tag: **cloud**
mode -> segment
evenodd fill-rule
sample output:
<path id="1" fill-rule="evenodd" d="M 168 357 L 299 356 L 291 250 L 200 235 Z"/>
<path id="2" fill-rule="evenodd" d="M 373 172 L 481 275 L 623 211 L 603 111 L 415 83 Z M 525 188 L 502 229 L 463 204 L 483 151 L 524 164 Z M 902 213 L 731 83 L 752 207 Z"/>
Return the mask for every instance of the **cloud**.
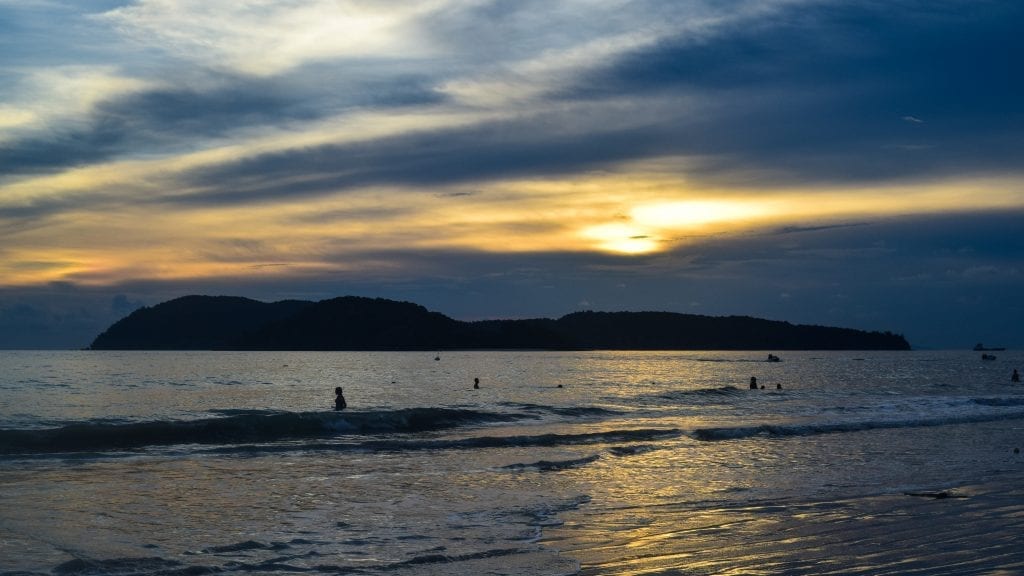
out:
<path id="1" fill-rule="evenodd" d="M 308 131 L 324 120 L 337 121 L 352 113 L 404 107 L 458 114 L 460 104 L 488 110 L 501 119 L 474 126 L 436 126 L 433 133 L 389 136 L 355 145 L 326 142 L 241 158 L 196 174 L 196 181 L 230 175 L 233 164 L 273 182 L 283 170 L 281 161 L 294 162 L 296 172 L 337 165 L 292 191 L 401 182 L 486 180 L 530 172 L 568 174 L 600 165 L 656 156 L 690 157 L 689 176 L 732 186 L 752 178 L 775 186 L 928 178 L 966 172 L 1019 172 L 1014 136 L 1022 117 L 1005 94 L 1020 93 L 1019 75 L 1005 73 L 1006 52 L 1024 44 L 1004 21 L 1020 21 L 1024 10 L 1008 7 L 963 18 L 909 4 L 885 7 L 836 3 L 607 3 L 579 0 L 563 5 L 434 2 L 400 9 L 390 3 L 140 2 L 107 12 L 99 22 L 117 24 L 124 34 L 159 47 L 183 50 L 210 69 L 191 73 L 183 85 L 106 75 L 124 85 L 78 101 L 58 130 L 30 132 L 7 146 L 4 174 L 35 173 L 123 157 L 144 149 L 150 156 L 237 144 L 273 131 Z M 374 63 L 358 63 L 364 56 L 340 46 L 315 42 L 320 24 L 304 42 L 295 23 L 315 18 L 325 27 L 383 26 L 391 32 L 374 33 L 377 42 L 418 42 L 416 48 L 366 45 Z M 913 142 L 891 122 L 892 110 L 911 106 L 934 118 L 915 132 Z M 32 108 L 6 109 L 9 124 L 39 126 Z M 273 61 L 277 42 L 308 46 L 308 52 L 283 50 L 280 63 Z M 478 48 L 485 37 L 509 50 L 504 57 Z M 267 70 L 248 70 L 238 55 L 251 54 Z M 235 196 L 273 194 L 273 184 Z M 281 40 L 253 46 L 264 33 Z M 571 22 L 581 24 L 567 34 L 556 34 Z M 944 63 L 941 73 L 929 64 L 934 58 Z M 430 56 L 410 65 L 409 54 Z M 222 34 L 214 24 L 225 22 L 229 30 Z M 364 160 L 353 169 L 353 154 Z"/>
<path id="2" fill-rule="evenodd" d="M 202 190 L 201 194 L 179 198 L 184 202 L 213 203 L 250 201 L 265 198 L 320 195 L 366 186 L 393 185 L 427 186 L 489 181 L 520 176 L 555 176 L 600 167 L 648 154 L 660 143 L 653 136 L 642 144 L 636 142 L 637 132 L 628 128 L 565 134 L 545 129 L 543 119 L 532 121 L 501 122 L 388 137 L 371 141 L 278 152 L 258 156 L 192 173 L 189 177 L 189 187 Z M 299 183 L 291 179 L 296 173 L 306 176 Z M 251 174 L 261 174 L 260 180 L 247 182 Z"/>
<path id="3" fill-rule="evenodd" d="M 42 132 L 59 133 L 70 124 L 80 127 L 88 122 L 82 122 L 99 102 L 139 92 L 151 85 L 149 81 L 137 79 L 118 73 L 116 67 L 105 65 L 99 66 L 65 65 L 38 69 L 6 72 L 11 81 L 4 94 L 5 101 L 0 109 L 0 123 L 7 124 L 8 129 L 0 135 L 0 146 L 22 135 Z"/>
<path id="4" fill-rule="evenodd" d="M 0 182 L 15 175 L 51 172 L 57 169 L 105 161 L 122 151 L 128 131 L 123 118 L 95 113 L 96 108 L 114 99 L 132 98 L 151 87 L 151 82 L 122 75 L 113 66 L 78 66 L 72 65 L 21 72 L 17 74 L 8 102 L 0 107 L 0 127 L 6 122 L 9 127 L 0 133 Z"/>
<path id="5" fill-rule="evenodd" d="M 928 177 L 967 171 L 1019 172 L 1014 159 L 1023 118 L 1011 95 L 1024 90 L 1024 80 L 1012 71 L 1010 55 L 1024 50 L 1024 40 L 1014 30 L 1024 19 L 1024 6 L 1008 3 L 989 4 L 990 10 L 967 13 L 958 2 L 932 7 L 922 4 L 818 3 L 780 11 L 762 22 L 725 24 L 714 34 L 694 39 L 687 36 L 666 39 L 613 60 L 608 66 L 586 75 L 565 96 L 602 98 L 617 94 L 683 94 L 699 102 L 715 102 L 716 107 L 704 107 L 699 117 L 681 108 L 663 120 L 665 132 L 675 128 L 677 152 L 703 153 L 713 159 L 703 165 L 703 177 L 725 180 L 740 166 L 785 182 L 845 182 Z M 926 140 L 928 153 L 894 154 L 892 149 L 905 145 L 906 134 L 891 122 L 893 111 L 912 106 L 931 119 L 913 137 Z"/>
<path id="6" fill-rule="evenodd" d="M 145 305 L 142 301 L 136 300 L 132 300 L 128 295 L 122 294 L 116 294 L 111 301 L 111 311 L 116 315 L 121 316 L 125 316 Z"/>
<path id="7" fill-rule="evenodd" d="M 100 75 L 93 78 L 93 83 L 104 86 L 107 90 L 96 89 L 93 96 L 88 93 L 71 107 L 45 103 L 12 109 L 6 116 L 17 120 L 16 111 L 26 117 L 18 124 L 26 127 L 20 135 L 16 130 L 0 146 L 6 152 L 0 159 L 0 173 L 7 175 L 53 172 L 65 168 L 135 156 L 142 150 L 148 155 L 169 156 L 226 145 L 238 137 L 244 141 L 267 131 L 297 129 L 365 107 L 387 110 L 415 106 L 429 106 L 442 101 L 442 96 L 411 76 L 387 80 L 370 79 L 363 83 L 350 82 L 343 86 L 305 76 L 278 83 L 242 77 L 203 78 L 190 85 L 175 87 Z M 4 109 L 0 107 L 0 119 L 4 118 Z"/>
<path id="8" fill-rule="evenodd" d="M 385 58 L 418 59 L 430 56 L 434 49 L 414 23 L 424 15 L 446 8 L 452 3 L 444 0 L 430 0 L 412 3 L 395 1 L 366 2 L 355 0 L 327 0 L 267 2 L 256 0 L 233 1 L 205 0 L 141 0 L 133 4 L 106 12 L 100 18 L 112 22 L 125 35 L 142 45 L 165 51 L 176 57 L 211 68 L 259 76 L 271 76 L 311 63 L 341 59 L 380 59 Z"/>
<path id="9" fill-rule="evenodd" d="M 53 284 L 44 288 L 26 292 L 0 288 L 0 349 L 25 349 L 80 348 L 88 345 L 101 330 L 122 316 L 123 307 L 111 306 L 111 297 L 106 294 L 99 294 L 68 285 Z"/>
<path id="10" fill-rule="evenodd" d="M 816 232 L 835 229 L 868 225 L 868 222 L 854 222 L 852 223 L 845 223 L 822 225 L 794 225 L 781 227 L 774 231 L 777 234 L 796 234 L 808 232 Z"/>

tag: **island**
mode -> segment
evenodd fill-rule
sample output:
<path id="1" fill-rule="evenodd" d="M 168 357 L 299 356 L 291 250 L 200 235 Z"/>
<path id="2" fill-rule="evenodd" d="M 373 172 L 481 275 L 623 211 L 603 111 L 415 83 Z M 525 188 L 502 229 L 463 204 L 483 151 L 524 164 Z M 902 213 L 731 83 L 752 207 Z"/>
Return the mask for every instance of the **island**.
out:
<path id="1" fill-rule="evenodd" d="M 118 321 L 96 337 L 88 349 L 95 350 L 301 350 L 305 351 L 518 350 L 910 350 L 910 344 L 899 334 L 793 323 L 742 316 L 717 317 L 667 312 L 575 312 L 556 319 L 541 318 L 509 320 L 459 321 L 414 303 L 375 298 L 345 296 L 316 302 L 293 300 L 265 303 L 240 296 L 184 296 L 150 307 L 140 308 Z"/>

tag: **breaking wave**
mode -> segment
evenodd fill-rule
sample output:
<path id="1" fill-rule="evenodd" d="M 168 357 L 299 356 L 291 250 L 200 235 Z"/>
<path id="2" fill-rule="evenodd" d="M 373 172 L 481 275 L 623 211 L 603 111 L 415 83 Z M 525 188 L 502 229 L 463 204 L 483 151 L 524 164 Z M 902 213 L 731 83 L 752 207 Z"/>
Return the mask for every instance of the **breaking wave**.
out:
<path id="1" fill-rule="evenodd" d="M 479 436 L 455 439 L 423 438 L 403 438 L 369 439 L 357 442 L 338 442 L 304 443 L 300 446 L 283 444 L 275 446 L 246 444 L 216 447 L 206 451 L 210 453 L 236 453 L 253 454 L 277 451 L 292 451 L 298 449 L 306 451 L 331 451 L 338 452 L 355 451 L 400 452 L 434 450 L 463 450 L 499 448 L 547 447 L 604 444 L 626 444 L 681 437 L 684 431 L 677 429 L 637 429 L 571 434 L 558 434 L 554 433 L 533 435 L 489 436 Z"/>
<path id="2" fill-rule="evenodd" d="M 689 390 L 676 390 L 658 394 L 655 398 L 659 400 L 667 400 L 675 402 L 680 402 L 706 400 L 711 400 L 722 397 L 733 397 L 741 395 L 744 392 L 735 386 L 727 386 Z"/>
<path id="3" fill-rule="evenodd" d="M 282 413 L 246 412 L 199 420 L 116 423 L 97 421 L 71 424 L 55 428 L 23 430 L 19 429 L 0 429 L 0 454 L 21 454 L 75 452 L 97 452 L 153 446 L 187 444 L 235 444 L 332 437 L 346 435 L 429 432 L 470 425 L 515 421 L 534 416 L 522 414 L 508 414 L 449 408 L 411 408 L 395 410 L 356 412 L 332 412 Z"/>
<path id="4" fill-rule="evenodd" d="M 695 439 L 702 441 L 717 441 L 743 439 L 754 437 L 794 437 L 865 431 L 871 430 L 927 427 L 1024 419 L 1024 413 L 978 414 L 897 420 L 884 420 L 795 424 L 769 424 L 746 426 L 697 428 L 689 434 Z"/>
<path id="5" fill-rule="evenodd" d="M 594 455 L 576 459 L 554 461 L 542 460 L 528 464 L 520 463 L 508 465 L 502 468 L 516 471 L 529 470 L 535 470 L 543 472 L 563 470 L 581 467 L 594 462 L 600 459 L 600 455 Z"/>
<path id="6" fill-rule="evenodd" d="M 554 414 L 562 416 L 582 418 L 593 417 L 603 417 L 621 415 L 623 412 L 606 408 L 591 406 L 570 406 L 566 407 L 552 406 L 524 403 L 503 402 L 502 405 L 515 409 L 533 413 L 545 413 Z"/>
<path id="7" fill-rule="evenodd" d="M 97 420 L 45 429 L 0 429 L 0 454 L 17 456 L 76 453 L 100 453 L 160 446 L 207 445 L 201 452 L 249 454 L 292 450 L 366 451 L 466 450 L 488 448 L 629 443 L 649 441 L 680 436 L 683 432 L 677 429 L 634 429 L 568 434 L 500 435 L 441 438 L 417 434 L 472 426 L 537 419 L 536 415 L 525 413 L 502 413 L 450 408 L 412 408 L 388 411 L 280 413 L 253 411 L 223 411 L 219 417 L 184 421 L 157 421 L 128 423 Z"/>

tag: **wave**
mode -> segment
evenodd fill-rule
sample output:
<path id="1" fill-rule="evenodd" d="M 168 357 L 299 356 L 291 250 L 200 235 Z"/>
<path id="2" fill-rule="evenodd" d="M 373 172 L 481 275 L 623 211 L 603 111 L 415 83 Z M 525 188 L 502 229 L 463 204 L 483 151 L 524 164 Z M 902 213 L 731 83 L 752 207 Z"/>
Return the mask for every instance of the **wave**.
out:
<path id="1" fill-rule="evenodd" d="M 159 575 L 180 574 L 184 565 L 179 561 L 156 557 L 144 557 L 140 558 L 123 558 L 100 560 L 77 558 L 63 563 L 53 568 L 53 573 L 64 576 L 94 576 L 104 574 L 148 574 Z"/>
<path id="2" fill-rule="evenodd" d="M 659 392 L 640 394 L 635 399 L 642 404 L 664 406 L 693 406 L 722 404 L 731 403 L 737 399 L 747 397 L 746 391 L 730 385 L 693 389 L 684 389 L 668 390 Z"/>
<path id="3" fill-rule="evenodd" d="M 718 357 L 703 357 L 701 358 L 695 358 L 691 361 L 697 362 L 720 363 L 764 363 L 768 362 L 765 358 L 760 358 L 756 359 L 752 358 L 740 358 Z"/>
<path id="4" fill-rule="evenodd" d="M 183 556 L 205 556 L 204 561 L 170 559 L 156 556 L 115 558 L 105 559 L 78 557 L 54 566 L 50 572 L 59 576 L 99 576 L 111 574 L 127 576 L 191 576 L 228 573 L 257 574 L 297 574 L 301 573 L 324 574 L 439 573 L 493 573 L 501 571 L 496 563 L 506 563 L 508 558 L 517 557 L 523 559 L 518 563 L 532 572 L 553 562 L 557 566 L 572 565 L 576 570 L 558 570 L 557 574 L 576 573 L 578 566 L 574 561 L 564 559 L 552 552 L 541 550 L 527 542 L 525 546 L 514 548 L 497 548 L 452 554 L 444 545 L 422 551 L 405 560 L 368 566 L 366 561 L 356 561 L 357 566 L 336 565 L 320 563 L 319 558 L 328 560 L 327 555 L 317 550 L 317 546 L 330 543 L 295 539 L 288 543 L 277 542 L 265 543 L 252 540 L 231 545 L 208 548 L 198 552 L 185 552 Z M 0 572 L 5 575 L 36 575 L 36 572 Z M 537 565 L 538 555 L 551 559 Z M 248 554 L 251 552 L 267 552 L 270 557 Z M 431 565 L 444 565 L 436 570 Z M 293 551 L 284 555 L 272 555 Z"/>
<path id="5" fill-rule="evenodd" d="M 332 437 L 343 435 L 431 432 L 462 426 L 514 421 L 534 417 L 529 415 L 487 412 L 464 409 L 436 408 L 411 408 L 390 411 L 282 413 L 246 412 L 199 420 L 116 423 L 100 421 L 72 424 L 50 429 L 0 429 L 0 454 L 22 454 L 76 452 L 97 452 L 165 445 L 196 444 L 232 444 Z"/>
<path id="6" fill-rule="evenodd" d="M 527 464 L 520 463 L 508 465 L 503 467 L 505 469 L 518 471 L 527 470 L 535 470 L 543 472 L 565 470 L 584 466 L 600 459 L 600 455 L 593 455 L 591 456 L 575 459 L 555 461 L 542 460 Z"/>
<path id="7" fill-rule="evenodd" d="M 1024 406 L 1024 398 L 1000 398 L 978 398 L 972 399 L 973 403 L 984 406 L 1003 407 Z"/>
<path id="8" fill-rule="evenodd" d="M 464 450 L 498 448 L 548 447 L 647 442 L 683 436 L 682 429 L 637 429 L 571 434 L 554 434 L 499 436 L 482 436 L 454 439 L 391 438 L 382 440 L 367 440 L 358 442 L 304 443 L 300 445 L 261 445 L 249 444 L 217 447 L 209 449 L 207 453 L 223 454 L 228 453 L 257 454 L 275 451 L 332 451 L 336 452 L 355 451 L 398 452 L 436 450 Z"/>
<path id="9" fill-rule="evenodd" d="M 561 416 L 576 417 L 597 417 L 621 415 L 623 412 L 606 408 L 591 406 L 571 406 L 565 407 L 513 402 L 502 402 L 501 405 L 529 412 L 548 413 Z"/>
<path id="10" fill-rule="evenodd" d="M 681 390 L 669 391 L 658 395 L 655 397 L 661 400 L 681 401 L 695 397 L 730 397 L 739 395 L 743 393 L 739 388 L 729 385 L 726 386 L 688 390 Z"/>
<path id="11" fill-rule="evenodd" d="M 609 451 L 612 455 L 620 457 L 633 456 L 643 454 L 662 449 L 663 447 L 659 445 L 647 444 L 641 444 L 637 445 L 619 446 L 610 448 Z"/>
<path id="12" fill-rule="evenodd" d="M 480 552 L 457 555 L 451 555 L 438 553 L 434 554 L 427 554 L 415 557 L 409 560 L 394 564 L 386 567 L 390 569 L 427 564 L 444 564 L 449 565 L 456 562 L 464 562 L 468 560 L 485 559 L 496 558 L 523 553 L 523 549 L 513 548 L 508 549 L 497 549 Z"/>
<path id="13" fill-rule="evenodd" d="M 777 437 L 811 436 L 829 434 L 866 431 L 870 430 L 927 427 L 1024 419 L 1024 413 L 1002 413 L 1000 414 L 980 414 L 901 420 L 885 420 L 778 425 L 770 424 L 747 426 L 704 428 L 694 429 L 689 436 L 701 441 L 717 441 L 742 439 L 760 436 Z"/>

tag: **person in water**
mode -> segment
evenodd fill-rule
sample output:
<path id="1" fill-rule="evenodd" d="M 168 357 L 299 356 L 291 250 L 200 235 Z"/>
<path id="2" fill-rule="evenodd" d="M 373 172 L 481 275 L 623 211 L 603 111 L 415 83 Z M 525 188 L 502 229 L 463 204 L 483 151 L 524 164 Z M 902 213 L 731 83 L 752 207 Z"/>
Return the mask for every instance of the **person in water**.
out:
<path id="1" fill-rule="evenodd" d="M 479 379 L 480 378 L 476 377 L 474 379 L 474 389 L 479 389 Z"/>
<path id="2" fill-rule="evenodd" d="M 1018 369 L 1014 369 L 1012 374 L 1011 377 L 1011 382 L 1020 382 L 1020 375 L 1017 370 Z"/>
<path id="3" fill-rule="evenodd" d="M 344 410 L 347 406 L 347 402 L 343 394 L 343 389 L 340 387 L 336 387 L 335 390 L 336 395 L 335 404 L 335 410 Z"/>
<path id="4" fill-rule="evenodd" d="M 757 381 L 756 377 L 752 376 L 750 379 L 750 383 L 749 388 L 753 390 L 759 389 L 758 388 Z"/>

